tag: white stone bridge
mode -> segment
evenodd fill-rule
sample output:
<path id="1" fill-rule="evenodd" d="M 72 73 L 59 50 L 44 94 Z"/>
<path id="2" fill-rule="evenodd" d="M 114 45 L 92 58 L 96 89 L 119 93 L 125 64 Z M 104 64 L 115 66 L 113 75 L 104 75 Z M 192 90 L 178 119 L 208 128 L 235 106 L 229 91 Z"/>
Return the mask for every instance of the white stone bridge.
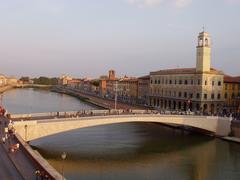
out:
<path id="1" fill-rule="evenodd" d="M 116 115 L 108 115 L 99 115 L 83 117 L 56 118 L 37 118 L 29 115 L 21 116 L 13 115 L 13 119 L 18 117 L 19 119 L 14 122 L 16 131 L 25 141 L 29 141 L 48 136 L 77 129 L 97 126 L 113 124 L 121 123 L 140 122 L 169 124 L 185 126 L 191 127 L 206 131 L 217 136 L 227 136 L 230 132 L 231 121 L 227 118 L 211 116 L 205 116 L 183 115 L 174 115 L 152 114 L 132 114 L 122 115 L 124 114 Z M 28 120 L 25 118 L 28 117 Z"/>

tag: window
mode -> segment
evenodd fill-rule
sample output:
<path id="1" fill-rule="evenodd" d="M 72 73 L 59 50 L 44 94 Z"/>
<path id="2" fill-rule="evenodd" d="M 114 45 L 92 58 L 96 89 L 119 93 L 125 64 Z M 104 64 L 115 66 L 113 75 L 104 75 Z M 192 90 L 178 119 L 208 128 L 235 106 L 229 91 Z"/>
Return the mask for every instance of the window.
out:
<path id="1" fill-rule="evenodd" d="M 235 94 L 233 92 L 232 94 L 232 98 L 235 98 Z"/>
<path id="2" fill-rule="evenodd" d="M 212 86 L 214 86 L 215 82 L 213 80 L 212 82 Z"/>
<path id="3" fill-rule="evenodd" d="M 182 95 L 181 91 L 180 93 L 179 91 L 179 97 L 183 96 Z"/>
<path id="4" fill-rule="evenodd" d="M 182 84 L 182 80 L 179 80 L 179 84 Z"/>
<path id="5" fill-rule="evenodd" d="M 189 95 L 189 98 L 193 98 L 193 94 L 191 92 Z"/>
<path id="6" fill-rule="evenodd" d="M 153 83 L 152 79 L 150 83 L 152 84 Z"/>
<path id="7" fill-rule="evenodd" d="M 207 80 L 205 80 L 205 85 L 207 85 Z"/>
<path id="8" fill-rule="evenodd" d="M 160 84 L 160 80 L 158 80 L 158 84 Z"/>
<path id="9" fill-rule="evenodd" d="M 168 80 L 167 81 L 166 79 L 165 84 L 168 84 Z"/>
<path id="10" fill-rule="evenodd" d="M 157 84 L 157 80 L 155 80 L 155 84 Z"/>
<path id="11" fill-rule="evenodd" d="M 177 80 L 175 80 L 175 84 L 177 84 Z"/>
<path id="12" fill-rule="evenodd" d="M 187 98 L 187 92 L 184 92 L 184 98 Z"/>
<path id="13" fill-rule="evenodd" d="M 226 92 L 225 94 L 225 99 L 227 99 L 228 98 L 228 94 Z"/>
<path id="14" fill-rule="evenodd" d="M 218 99 L 221 99 L 221 94 L 219 92 L 218 97 Z"/>
<path id="15" fill-rule="evenodd" d="M 221 86 L 222 82 L 221 84 L 221 81 L 218 81 L 218 86 Z"/>
<path id="16" fill-rule="evenodd" d="M 191 82 L 192 86 L 194 83 L 194 81 L 192 79 Z"/>
<path id="17" fill-rule="evenodd" d="M 172 84 L 172 80 L 171 81 L 170 79 L 169 84 Z"/>
<path id="18" fill-rule="evenodd" d="M 198 79 L 198 85 L 202 84 L 201 83 L 200 79 Z"/>
<path id="19" fill-rule="evenodd" d="M 204 99 L 207 99 L 207 94 L 204 94 Z"/>
<path id="20" fill-rule="evenodd" d="M 228 88 L 228 84 L 225 84 L 225 90 L 229 89 Z"/>
<path id="21" fill-rule="evenodd" d="M 184 84 L 187 85 L 188 83 L 187 79 L 186 81 L 185 79 Z"/>
<path id="22" fill-rule="evenodd" d="M 214 99 L 214 94 L 211 94 L 211 99 Z"/>
<path id="23" fill-rule="evenodd" d="M 196 95 L 197 100 L 198 99 L 200 98 L 200 94 L 198 92 Z"/>
<path id="24" fill-rule="evenodd" d="M 233 84 L 232 87 L 233 90 L 235 90 L 235 84 Z"/>

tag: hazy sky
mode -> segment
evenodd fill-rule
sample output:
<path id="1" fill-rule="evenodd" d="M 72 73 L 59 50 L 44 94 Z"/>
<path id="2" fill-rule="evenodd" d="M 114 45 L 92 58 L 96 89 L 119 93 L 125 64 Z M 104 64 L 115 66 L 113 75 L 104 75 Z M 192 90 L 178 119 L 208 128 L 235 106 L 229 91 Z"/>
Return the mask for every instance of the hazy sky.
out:
<path id="1" fill-rule="evenodd" d="M 203 24 L 212 37 L 212 66 L 232 75 L 240 75 L 240 0 L 0 0 L 0 73 L 19 76 L 25 75 L 32 76 L 38 76 L 42 75 L 53 76 L 68 74 L 77 77 L 89 76 L 94 77 L 104 74 L 111 68 L 115 69 L 118 75 L 138 76 L 147 74 L 151 71 L 167 68 L 186 67 L 194 67 L 198 32 L 202 31 Z"/>

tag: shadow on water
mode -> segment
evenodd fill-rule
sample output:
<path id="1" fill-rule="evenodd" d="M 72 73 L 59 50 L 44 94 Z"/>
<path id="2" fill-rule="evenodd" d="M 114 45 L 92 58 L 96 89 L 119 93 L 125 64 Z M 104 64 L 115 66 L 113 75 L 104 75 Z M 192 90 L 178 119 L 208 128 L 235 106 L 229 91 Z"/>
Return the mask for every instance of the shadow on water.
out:
<path id="1" fill-rule="evenodd" d="M 229 143 L 221 140 L 191 132 L 183 131 L 154 123 L 124 123 L 122 124 L 101 126 L 77 130 L 44 138 L 31 142 L 31 145 L 35 147 L 56 169 L 60 171 L 63 163 L 60 158 L 61 152 L 65 151 L 68 155 L 64 165 L 67 179 L 79 179 L 80 177 L 84 179 L 161 179 L 166 180 L 170 179 L 191 180 L 212 180 L 238 179 L 240 167 L 240 145 Z"/>
<path id="2" fill-rule="evenodd" d="M 118 161 L 124 159 L 136 159 L 149 154 L 160 153 L 168 153 L 200 145 L 212 140 L 212 137 L 204 136 L 197 133 L 185 131 L 165 126 L 155 123 L 121 123 L 123 124 L 113 125 L 101 126 L 76 130 L 56 135 L 53 135 L 46 138 L 42 138 L 31 142 L 32 147 L 36 149 L 46 157 L 53 159 L 58 159 L 62 151 L 67 151 L 69 154 L 69 160 L 74 160 L 78 159 L 85 160 L 106 160 L 104 159 Z M 58 139 L 61 139 L 62 145 L 57 144 Z M 122 133 L 118 130 L 124 129 Z M 129 129 L 129 132 L 125 132 Z M 115 130 L 119 128 L 116 132 Z"/>

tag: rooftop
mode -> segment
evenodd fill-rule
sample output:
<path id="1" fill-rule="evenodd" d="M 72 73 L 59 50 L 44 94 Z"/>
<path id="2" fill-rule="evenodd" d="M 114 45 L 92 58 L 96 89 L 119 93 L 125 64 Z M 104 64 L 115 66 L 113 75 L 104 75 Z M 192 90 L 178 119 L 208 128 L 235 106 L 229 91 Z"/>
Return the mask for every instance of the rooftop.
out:
<path id="1" fill-rule="evenodd" d="M 150 75 L 162 75 L 177 74 L 198 74 L 198 72 L 196 72 L 196 68 L 178 68 L 174 69 L 169 69 L 161 70 L 153 72 L 150 72 Z M 223 74 L 222 71 L 217 70 L 213 68 L 211 68 L 210 72 L 206 72 L 206 73 L 213 74 Z"/>
<path id="2" fill-rule="evenodd" d="M 227 75 L 224 75 L 224 82 L 227 83 L 239 83 L 240 85 L 240 76 L 235 76 L 235 77 Z"/>

